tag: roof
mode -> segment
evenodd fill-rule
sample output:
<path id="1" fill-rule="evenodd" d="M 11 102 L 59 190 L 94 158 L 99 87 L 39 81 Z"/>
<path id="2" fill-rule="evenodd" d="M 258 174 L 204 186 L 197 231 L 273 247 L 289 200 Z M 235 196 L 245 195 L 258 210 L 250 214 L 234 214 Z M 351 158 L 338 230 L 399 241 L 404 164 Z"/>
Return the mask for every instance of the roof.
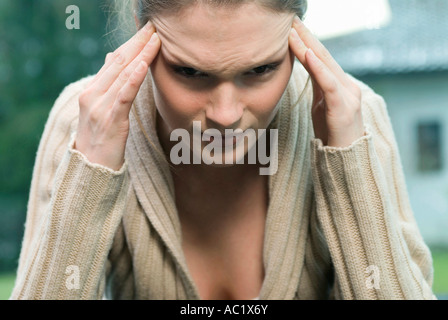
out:
<path id="1" fill-rule="evenodd" d="M 381 28 L 360 31 L 347 35 L 321 41 L 346 72 L 357 75 L 399 73 L 430 71 L 443 71 L 448 70 L 448 0 L 389 0 L 391 12 L 391 20 L 389 24 Z"/>

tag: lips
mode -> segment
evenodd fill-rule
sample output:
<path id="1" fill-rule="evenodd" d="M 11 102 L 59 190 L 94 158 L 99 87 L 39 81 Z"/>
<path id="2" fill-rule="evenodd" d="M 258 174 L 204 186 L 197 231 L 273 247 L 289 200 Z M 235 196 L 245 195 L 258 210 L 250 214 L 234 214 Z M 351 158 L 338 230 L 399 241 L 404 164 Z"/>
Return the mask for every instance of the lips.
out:
<path id="1" fill-rule="evenodd" d="M 243 136 L 243 131 L 241 130 L 236 130 L 232 133 L 224 135 L 222 133 L 220 137 L 223 146 L 231 146 L 236 144 Z M 202 132 L 202 134 L 203 140 L 212 142 L 213 141 L 214 141 L 216 135 L 211 135 L 204 132 Z"/>

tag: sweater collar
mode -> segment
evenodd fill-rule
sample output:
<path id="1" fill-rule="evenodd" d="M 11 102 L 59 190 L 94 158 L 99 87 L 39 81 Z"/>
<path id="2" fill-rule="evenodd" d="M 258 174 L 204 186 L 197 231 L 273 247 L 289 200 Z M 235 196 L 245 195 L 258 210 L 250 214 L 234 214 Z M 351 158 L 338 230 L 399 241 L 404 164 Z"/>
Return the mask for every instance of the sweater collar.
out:
<path id="1" fill-rule="evenodd" d="M 304 89 L 303 68 L 296 62 L 288 85 L 278 104 L 279 115 L 278 130 L 278 172 L 269 178 L 269 204 L 265 232 L 264 253 L 265 278 L 259 298 L 292 299 L 296 289 L 303 257 L 294 253 L 305 243 L 304 234 L 299 234 L 299 224 L 303 224 L 301 210 L 310 194 L 308 184 L 310 180 L 308 176 L 309 168 L 309 146 L 307 142 L 311 139 L 312 130 L 310 112 L 304 113 L 305 105 L 292 103 L 298 100 L 299 94 Z M 181 228 L 175 204 L 174 185 L 169 165 L 164 159 L 164 154 L 157 151 L 163 150 L 156 131 L 156 109 L 153 94 L 153 83 L 149 72 L 134 102 L 130 117 L 130 131 L 126 151 L 130 177 L 137 197 L 147 217 L 178 265 L 188 298 L 199 299 L 199 293 L 188 270 L 181 243 Z M 291 179 L 293 173 L 297 174 L 297 179 Z"/>

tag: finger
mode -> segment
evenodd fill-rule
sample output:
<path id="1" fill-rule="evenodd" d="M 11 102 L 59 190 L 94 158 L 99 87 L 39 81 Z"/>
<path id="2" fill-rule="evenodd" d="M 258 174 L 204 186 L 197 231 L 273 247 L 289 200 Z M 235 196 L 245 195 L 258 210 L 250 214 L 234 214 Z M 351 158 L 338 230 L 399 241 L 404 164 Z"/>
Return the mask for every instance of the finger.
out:
<path id="1" fill-rule="evenodd" d="M 105 102 L 112 104 L 116 98 L 118 93 L 128 82 L 131 77 L 139 66 L 142 61 L 149 66 L 157 55 L 160 48 L 160 40 L 157 33 L 154 33 L 150 40 L 139 54 L 120 74 L 115 81 L 111 86 L 106 94 L 105 98 Z"/>
<path id="2" fill-rule="evenodd" d="M 145 79 L 148 69 L 148 65 L 145 61 L 141 60 L 136 67 L 129 78 L 119 91 L 113 105 L 113 111 L 115 119 L 126 119 L 129 117 L 129 113 L 132 106 L 132 104 L 136 97 L 141 85 Z"/>
<path id="3" fill-rule="evenodd" d="M 314 131 L 316 137 L 322 140 L 323 144 L 327 146 L 328 136 L 328 131 L 326 121 L 326 106 L 325 99 L 323 91 L 315 78 L 311 77 L 312 86 L 313 90 L 313 103 L 311 111 Z"/>
<path id="4" fill-rule="evenodd" d="M 339 81 L 335 76 L 329 69 L 314 53 L 311 49 L 308 49 L 305 55 L 309 73 L 314 82 L 313 84 L 317 84 L 316 89 L 318 89 L 317 86 L 322 90 L 326 101 L 329 105 L 333 104 L 338 97 L 337 93 L 339 89 Z"/>
<path id="5" fill-rule="evenodd" d="M 294 28 L 291 28 L 291 30 L 289 38 L 289 45 L 295 55 L 303 66 L 307 62 L 305 57 L 307 49 L 308 49 L 304 43 L 300 38 L 297 32 Z"/>
<path id="6" fill-rule="evenodd" d="M 104 65 L 102 67 L 98 72 L 95 78 L 95 80 L 101 77 L 101 76 L 107 68 L 111 65 L 114 55 L 114 53 L 112 52 L 110 52 L 106 54 Z"/>
<path id="7" fill-rule="evenodd" d="M 312 76 L 311 78 L 313 94 L 313 98 L 314 104 L 319 105 L 323 103 L 324 101 L 324 96 L 323 91 L 320 86 L 316 79 L 315 80 Z"/>
<path id="8" fill-rule="evenodd" d="M 155 31 L 153 24 L 149 22 L 130 39 L 111 54 L 107 54 L 105 64 L 101 70 L 100 70 L 92 83 L 97 86 L 97 90 L 101 92 L 106 92 L 111 85 L 124 68 L 139 54 L 148 42 Z"/>
<path id="9" fill-rule="evenodd" d="M 148 41 L 153 33 L 156 32 L 155 28 L 151 21 L 148 21 L 141 29 L 136 32 L 136 34 L 114 51 L 119 52 L 126 51 L 132 48 L 133 44 L 135 44 L 139 47 L 144 46 Z M 109 52 L 106 56 L 105 60 L 105 64 L 99 72 L 98 71 L 99 75 L 110 66 L 113 61 L 114 52 Z"/>
<path id="10" fill-rule="evenodd" d="M 290 43 L 290 47 L 295 55 L 299 60 L 300 62 L 308 72 L 311 75 L 306 58 L 306 54 L 309 48 L 307 48 L 303 41 L 302 41 L 298 35 L 297 31 L 293 28 L 291 28 L 291 31 L 289 39 Z M 312 76 L 311 79 L 313 83 L 313 89 L 317 88 L 316 87 L 315 78 L 314 80 Z"/>
<path id="11" fill-rule="evenodd" d="M 89 86 L 93 85 L 98 79 L 99 78 L 100 78 L 104 71 L 105 70 L 110 66 L 111 61 L 113 57 L 113 53 L 111 52 L 110 52 L 106 54 L 105 61 L 103 65 L 100 70 L 96 73 L 96 75 L 92 77 L 91 81 L 89 82 Z"/>
<path id="12" fill-rule="evenodd" d="M 293 23 L 293 27 L 296 31 L 299 37 L 307 48 L 311 48 L 315 54 L 340 80 L 345 83 L 347 81 L 345 72 L 343 70 L 340 66 L 334 59 L 330 53 L 320 41 L 314 36 L 300 19 L 296 16 Z"/>

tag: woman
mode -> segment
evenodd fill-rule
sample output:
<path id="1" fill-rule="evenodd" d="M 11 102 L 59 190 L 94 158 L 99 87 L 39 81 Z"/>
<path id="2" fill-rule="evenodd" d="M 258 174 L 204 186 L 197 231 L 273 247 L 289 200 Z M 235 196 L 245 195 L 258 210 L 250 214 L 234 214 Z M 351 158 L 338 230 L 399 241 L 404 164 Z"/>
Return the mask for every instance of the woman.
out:
<path id="1" fill-rule="evenodd" d="M 106 57 L 105 66 L 94 76 L 83 79 L 67 87 L 55 103 L 40 144 L 33 177 L 24 239 L 16 285 L 12 295 L 13 299 L 100 299 L 104 295 L 116 299 L 432 299 L 432 263 L 430 253 L 422 239 L 410 208 L 396 144 L 384 101 L 365 85 L 346 74 L 301 22 L 307 1 L 140 1 L 135 2 L 137 26 L 141 27 L 134 37 Z M 267 130 L 270 157 L 276 170 L 261 175 L 262 161 L 249 162 L 237 155 L 241 139 L 227 138 L 225 130 Z M 172 136 L 174 131 L 185 133 L 183 141 L 193 157 L 206 154 L 224 158 L 230 154 L 231 164 L 174 162 L 182 149 L 172 152 L 180 140 Z M 192 147 L 195 125 L 199 123 L 203 141 Z M 205 152 L 212 142 L 215 147 L 230 146 L 229 150 Z M 250 149 L 248 143 L 242 146 L 246 159 Z"/>

